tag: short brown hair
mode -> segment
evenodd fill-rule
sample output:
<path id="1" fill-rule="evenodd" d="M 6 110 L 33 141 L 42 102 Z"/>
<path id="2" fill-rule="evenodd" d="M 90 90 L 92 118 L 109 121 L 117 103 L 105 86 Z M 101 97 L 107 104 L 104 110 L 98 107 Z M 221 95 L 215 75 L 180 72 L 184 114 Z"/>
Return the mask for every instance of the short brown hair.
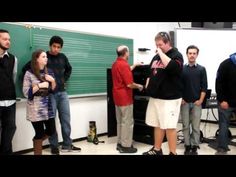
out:
<path id="1" fill-rule="evenodd" d="M 188 46 L 186 50 L 186 54 L 187 54 L 189 49 L 196 49 L 197 51 L 197 55 L 199 52 L 199 48 L 198 47 L 194 45 L 189 45 L 191 46 Z"/>
<path id="2" fill-rule="evenodd" d="M 155 42 L 157 40 L 161 40 L 166 44 L 168 42 L 172 43 L 171 42 L 171 39 L 168 33 L 166 32 L 159 32 L 155 37 Z"/>

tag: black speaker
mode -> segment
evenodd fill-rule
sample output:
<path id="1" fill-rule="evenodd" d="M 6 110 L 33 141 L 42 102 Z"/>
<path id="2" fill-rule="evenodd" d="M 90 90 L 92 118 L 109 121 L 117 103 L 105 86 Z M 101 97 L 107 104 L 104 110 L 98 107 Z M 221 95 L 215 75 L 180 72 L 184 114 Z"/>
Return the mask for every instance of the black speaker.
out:
<path id="1" fill-rule="evenodd" d="M 154 131 L 153 127 L 148 126 L 142 122 L 138 122 L 140 121 L 135 120 L 134 128 L 133 139 L 138 142 L 141 142 L 147 144 L 153 145 L 154 143 L 154 134 L 153 136 Z"/>
<path id="2" fill-rule="evenodd" d="M 192 27 L 201 28 L 208 28 L 212 29 L 225 28 L 232 28 L 233 26 L 233 22 L 192 22 L 191 25 Z"/>
<path id="3" fill-rule="evenodd" d="M 140 65 L 142 66 L 137 66 L 133 71 L 133 76 L 134 82 L 140 84 L 145 85 L 146 83 L 146 81 L 149 76 L 149 65 Z M 147 96 L 146 90 L 144 88 L 144 90 L 140 92 L 138 89 L 135 89 L 133 90 L 134 96 L 138 95 L 143 96 Z"/>
<path id="4" fill-rule="evenodd" d="M 212 29 L 217 28 L 232 28 L 233 24 L 232 22 L 203 22 L 203 27 L 206 28 L 214 28 Z"/>
<path id="5" fill-rule="evenodd" d="M 108 137 L 116 136 L 117 134 L 116 116 L 115 109 L 115 105 L 113 100 L 112 89 L 113 84 L 112 81 L 112 75 L 110 67 L 108 70 L 107 68 L 107 113 L 108 123 L 107 127 L 108 133 Z"/>
<path id="6" fill-rule="evenodd" d="M 202 28 L 203 26 L 203 22 L 191 22 L 191 27 Z"/>
<path id="7" fill-rule="evenodd" d="M 140 120 L 138 121 L 143 122 L 143 124 L 145 124 L 145 120 L 147 105 L 148 105 L 149 97 L 147 96 L 135 96 L 134 98 L 134 102 L 133 106 L 134 108 L 133 115 L 135 120 Z"/>

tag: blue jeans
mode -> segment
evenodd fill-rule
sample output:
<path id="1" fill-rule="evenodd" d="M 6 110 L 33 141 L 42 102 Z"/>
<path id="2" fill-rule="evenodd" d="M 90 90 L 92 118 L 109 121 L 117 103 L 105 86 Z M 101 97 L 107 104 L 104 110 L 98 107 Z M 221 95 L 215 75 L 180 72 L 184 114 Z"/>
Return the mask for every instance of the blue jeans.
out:
<path id="1" fill-rule="evenodd" d="M 229 107 L 228 109 L 224 109 L 220 108 L 220 105 L 218 109 L 219 121 L 219 130 L 218 143 L 219 141 L 218 146 L 218 148 L 228 151 L 226 150 L 229 150 L 228 145 L 229 143 L 228 130 L 230 122 L 230 119 L 232 112 L 236 110 L 236 108 Z"/>
<path id="2" fill-rule="evenodd" d="M 69 99 L 66 91 L 63 92 L 59 92 L 52 94 L 50 94 L 50 98 L 51 98 L 53 110 L 56 117 L 56 112 L 58 109 L 59 118 L 61 126 L 62 137 L 63 139 L 62 148 L 63 148 L 67 149 L 71 147 L 72 143 L 72 141 L 70 137 L 71 132 L 70 117 L 70 110 Z M 58 148 L 59 144 L 58 143 L 58 135 L 56 131 L 55 132 L 49 139 L 50 144 L 51 148 Z"/>
<path id="3" fill-rule="evenodd" d="M 16 130 L 15 116 L 16 112 L 16 104 L 14 104 L 8 107 L 2 107 L 0 106 L 0 127 L 1 136 L 0 149 L 0 154 L 5 155 L 9 155 L 13 153 L 12 148 L 12 140 Z"/>

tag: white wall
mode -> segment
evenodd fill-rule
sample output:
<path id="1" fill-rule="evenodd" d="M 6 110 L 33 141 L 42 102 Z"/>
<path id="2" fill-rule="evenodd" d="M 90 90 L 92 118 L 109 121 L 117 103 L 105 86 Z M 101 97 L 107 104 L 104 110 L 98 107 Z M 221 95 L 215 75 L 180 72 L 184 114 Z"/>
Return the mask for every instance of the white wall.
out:
<path id="1" fill-rule="evenodd" d="M 77 31 L 96 34 L 115 36 L 127 38 L 130 38 L 134 40 L 134 62 L 141 61 L 145 63 L 145 64 L 149 64 L 152 58 L 155 53 L 156 47 L 154 41 L 155 35 L 160 31 L 173 31 L 175 27 L 179 27 L 177 22 L 119 22 L 63 22 L 65 23 L 57 22 L 32 22 L 28 23 L 24 23 L 38 26 L 56 28 L 60 29 Z M 138 48 L 148 48 L 152 50 L 147 52 L 146 53 L 142 52 L 138 52 Z M 191 23 L 185 23 L 181 22 L 181 27 Z"/>
<path id="2" fill-rule="evenodd" d="M 107 131 L 107 117 L 106 112 L 107 114 L 106 96 L 99 97 L 93 97 L 74 99 L 70 99 L 71 119 L 71 126 L 72 130 L 71 135 L 71 139 L 75 139 L 87 136 L 89 124 L 89 121 L 96 121 L 97 129 L 97 134 L 106 133 Z M 23 150 L 25 149 L 32 148 L 32 139 L 34 135 L 34 131 L 32 126 L 30 122 L 26 120 L 26 100 L 18 102 L 17 103 L 16 120 L 17 128 L 16 133 L 13 140 L 13 147 L 15 151 Z M 59 137 L 59 141 L 63 141 L 62 140 L 59 120 L 57 116 L 56 121 L 56 125 L 58 132 Z M 45 144 L 49 144 L 46 141 Z"/>
<path id="3" fill-rule="evenodd" d="M 47 27 L 57 28 L 90 33 L 107 35 L 124 37 L 126 38 L 130 38 L 134 40 L 134 62 L 141 61 L 148 65 L 154 55 L 155 47 L 154 38 L 156 34 L 160 31 L 173 31 L 175 27 L 179 27 L 176 22 L 160 23 L 154 23 L 120 22 L 109 22 L 104 23 L 96 22 L 97 23 L 87 22 L 80 23 L 78 22 L 74 23 L 68 22 L 63 23 L 49 22 L 25 22 L 25 24 L 29 24 L 38 26 Z M 101 97 L 80 98 L 74 99 L 70 99 L 71 117 L 71 121 L 72 131 L 71 138 L 75 139 L 87 136 L 89 124 L 88 126 L 88 121 L 95 120 L 97 124 L 97 130 L 99 134 L 107 132 L 107 112 L 106 95 Z M 32 138 L 34 135 L 34 131 L 30 122 L 26 120 L 26 112 L 25 108 L 26 102 L 22 101 L 17 103 L 17 107 L 16 118 L 17 128 L 16 133 L 13 140 L 13 147 L 14 151 L 18 151 L 30 148 L 32 148 Z M 137 52 L 139 48 L 150 48 L 151 51 L 144 53 Z M 57 117 L 56 121 L 57 129 L 60 130 L 60 125 Z M 59 140 L 62 140 L 60 131 L 58 131 L 59 135 Z M 49 142 L 45 142 L 46 144 Z"/>
<path id="4" fill-rule="evenodd" d="M 204 30 L 196 29 L 180 29 L 176 30 L 176 37 L 177 41 L 176 45 L 179 50 L 183 55 L 186 51 L 187 46 L 194 44 L 194 45 L 198 46 L 199 50 L 200 50 L 199 55 L 196 62 L 204 66 L 205 66 L 207 72 L 208 84 L 208 89 L 212 89 L 212 93 L 215 93 L 215 82 L 217 71 L 218 68 L 221 62 L 228 58 L 231 54 L 235 53 L 235 46 L 236 34 L 236 30 L 222 29 L 218 30 L 214 29 L 202 29 Z M 184 58 L 186 64 L 188 58 L 184 54 Z M 223 44 L 222 48 L 222 45 L 219 44 Z"/>

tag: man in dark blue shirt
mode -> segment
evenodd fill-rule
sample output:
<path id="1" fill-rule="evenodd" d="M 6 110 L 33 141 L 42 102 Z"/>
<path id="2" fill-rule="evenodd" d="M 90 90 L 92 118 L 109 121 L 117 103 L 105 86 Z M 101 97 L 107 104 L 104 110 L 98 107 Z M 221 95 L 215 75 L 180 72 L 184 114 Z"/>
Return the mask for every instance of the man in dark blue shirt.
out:
<path id="1" fill-rule="evenodd" d="M 182 74 L 183 88 L 183 96 L 181 108 L 181 116 L 183 124 L 183 130 L 185 146 L 185 150 L 184 155 L 197 155 L 197 149 L 199 148 L 200 134 L 200 121 L 202 110 L 202 104 L 204 100 L 206 94 L 207 88 L 207 76 L 205 67 L 202 66 L 196 63 L 197 58 L 199 53 L 199 48 L 193 45 L 189 45 L 186 51 L 186 54 L 188 59 L 188 63 L 184 65 Z"/>

